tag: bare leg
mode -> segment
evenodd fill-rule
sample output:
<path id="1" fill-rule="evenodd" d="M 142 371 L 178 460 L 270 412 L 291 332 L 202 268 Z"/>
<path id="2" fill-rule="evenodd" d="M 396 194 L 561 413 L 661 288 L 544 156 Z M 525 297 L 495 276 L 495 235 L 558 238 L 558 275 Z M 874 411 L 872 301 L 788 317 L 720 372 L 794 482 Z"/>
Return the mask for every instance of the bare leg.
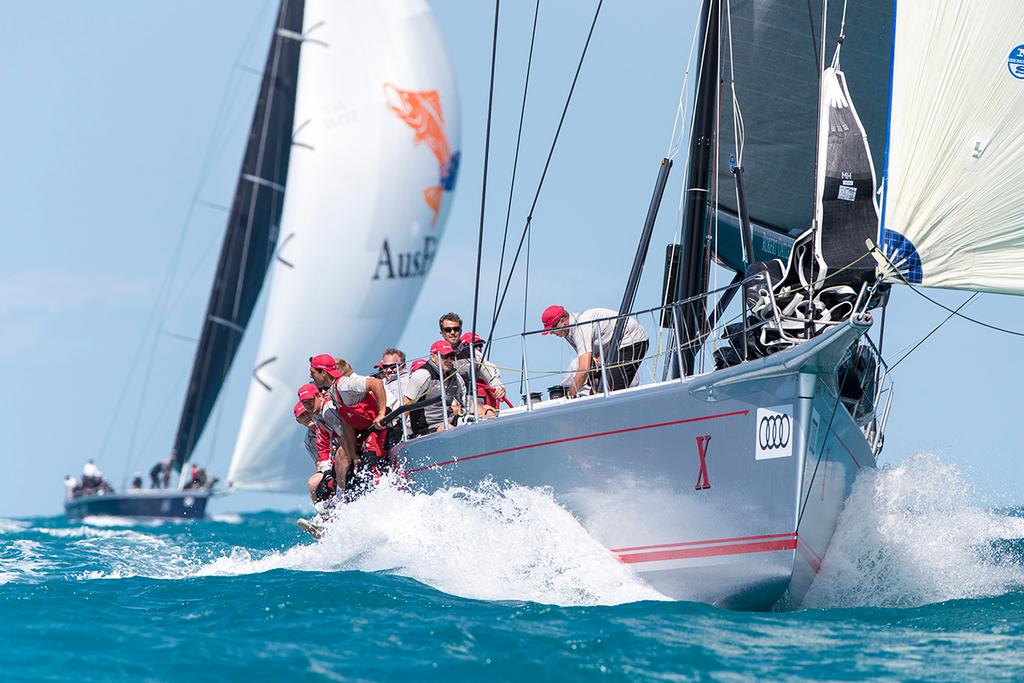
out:
<path id="1" fill-rule="evenodd" d="M 307 483 L 309 494 L 312 502 L 316 504 L 316 490 L 322 478 L 322 473 L 318 472 L 310 477 Z"/>

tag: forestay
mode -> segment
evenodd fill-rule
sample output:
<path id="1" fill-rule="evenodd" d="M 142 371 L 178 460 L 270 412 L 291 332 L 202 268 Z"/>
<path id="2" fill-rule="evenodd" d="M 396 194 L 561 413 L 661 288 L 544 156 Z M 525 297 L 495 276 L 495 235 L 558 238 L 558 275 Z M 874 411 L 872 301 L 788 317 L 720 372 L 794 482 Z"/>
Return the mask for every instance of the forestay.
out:
<path id="1" fill-rule="evenodd" d="M 887 279 L 938 287 L 1024 294 L 1024 144 L 1024 3 L 1014 0 L 898 2 L 895 27 L 891 114 L 880 245 L 900 273 L 888 266 Z"/>
<path id="2" fill-rule="evenodd" d="M 439 245 L 458 170 L 459 114 L 454 79 L 437 26 L 423 0 L 365 3 L 307 0 L 303 30 L 293 149 L 279 243 L 254 373 L 228 478 L 235 488 L 299 491 L 311 470 L 291 413 L 296 388 L 308 377 L 308 356 L 321 351 L 343 356 L 357 369 L 367 368 L 400 336 Z"/>

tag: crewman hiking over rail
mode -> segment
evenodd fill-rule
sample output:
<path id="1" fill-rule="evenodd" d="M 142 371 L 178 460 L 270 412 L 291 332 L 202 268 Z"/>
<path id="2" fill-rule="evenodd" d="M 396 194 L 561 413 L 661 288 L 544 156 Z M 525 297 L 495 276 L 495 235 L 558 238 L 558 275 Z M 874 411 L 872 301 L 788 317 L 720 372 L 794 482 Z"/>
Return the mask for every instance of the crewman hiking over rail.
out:
<path id="1" fill-rule="evenodd" d="M 564 338 L 577 354 L 577 365 L 574 377 L 567 387 L 566 393 L 573 398 L 587 382 L 589 374 L 596 366 L 597 362 L 604 363 L 605 359 L 598 357 L 601 348 L 607 354 L 612 344 L 618 313 L 614 310 L 603 308 L 588 309 L 578 314 L 571 313 L 559 305 L 551 305 L 543 311 L 541 319 L 545 332 Z M 616 391 L 630 386 L 644 358 L 649 344 L 647 333 L 635 318 L 627 316 L 619 345 L 615 364 L 606 368 L 609 391 Z M 595 387 L 599 382 L 593 381 Z"/>

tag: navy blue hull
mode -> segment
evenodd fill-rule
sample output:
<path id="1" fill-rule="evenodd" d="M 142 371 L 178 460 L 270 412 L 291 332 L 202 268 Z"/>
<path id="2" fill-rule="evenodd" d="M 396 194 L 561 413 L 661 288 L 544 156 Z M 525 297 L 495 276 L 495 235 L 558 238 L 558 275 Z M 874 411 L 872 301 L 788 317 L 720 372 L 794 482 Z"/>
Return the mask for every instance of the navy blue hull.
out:
<path id="1" fill-rule="evenodd" d="M 96 495 L 88 495 L 65 501 L 65 514 L 70 519 L 79 519 L 86 516 L 115 516 L 188 519 L 203 518 L 207 501 L 210 495 L 209 491 L 161 491 L 145 490 L 137 492 Z"/>

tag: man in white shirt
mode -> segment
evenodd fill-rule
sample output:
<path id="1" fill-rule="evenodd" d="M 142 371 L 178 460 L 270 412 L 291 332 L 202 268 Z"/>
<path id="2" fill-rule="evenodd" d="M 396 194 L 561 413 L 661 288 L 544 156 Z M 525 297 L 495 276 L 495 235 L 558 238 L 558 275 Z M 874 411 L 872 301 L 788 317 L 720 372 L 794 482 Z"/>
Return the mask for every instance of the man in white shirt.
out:
<path id="1" fill-rule="evenodd" d="M 595 358 L 603 347 L 607 355 L 613 336 L 618 312 L 604 308 L 588 309 L 578 314 L 571 313 L 559 305 L 551 305 L 543 311 L 541 318 L 545 331 L 541 334 L 554 334 L 565 339 L 577 354 L 577 370 L 567 389 L 568 396 L 574 397 L 586 383 L 591 369 L 596 367 Z M 618 347 L 617 358 L 614 366 L 606 369 L 610 392 L 622 389 L 631 385 L 648 348 L 648 338 L 645 330 L 634 317 L 627 317 Z"/>

